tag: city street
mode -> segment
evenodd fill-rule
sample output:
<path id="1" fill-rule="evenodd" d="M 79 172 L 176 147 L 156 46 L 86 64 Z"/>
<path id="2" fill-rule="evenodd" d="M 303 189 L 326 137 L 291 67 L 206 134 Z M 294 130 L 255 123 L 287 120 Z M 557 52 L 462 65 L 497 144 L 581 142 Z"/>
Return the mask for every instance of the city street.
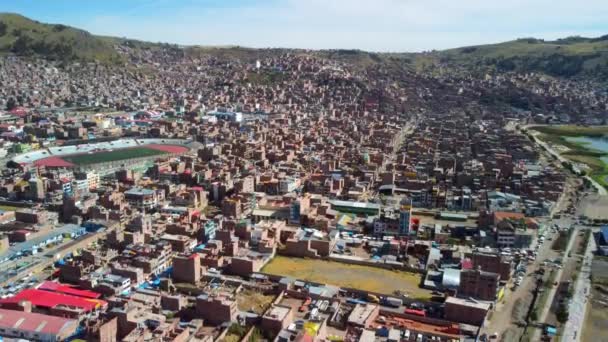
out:
<path id="1" fill-rule="evenodd" d="M 547 227 L 546 241 L 540 247 L 535 261 L 531 263 L 527 266 L 526 275 L 520 285 L 513 291 L 513 278 L 507 285 L 507 290 L 503 299 L 497 305 L 490 319 L 482 329 L 482 333 L 489 335 L 496 333 L 500 336 L 505 336 L 507 340 L 512 339 L 518 339 L 523 329 L 515 327 L 519 320 L 515 320 L 513 311 L 516 310 L 523 317 L 518 317 L 523 321 L 528 310 L 532 297 L 532 293 L 536 287 L 536 277 L 534 272 L 541 267 L 541 265 L 544 260 L 553 258 L 559 254 L 551 250 L 551 240 L 555 238 L 555 234 Z"/>
<path id="2" fill-rule="evenodd" d="M 543 323 L 547 321 L 547 318 L 551 309 L 553 301 L 559 286 L 554 286 L 552 285 L 549 290 L 549 293 L 547 297 L 547 301 L 543 305 L 542 309 L 538 315 L 538 322 Z M 559 256 L 563 255 L 562 259 L 562 263 L 565 263 L 569 253 L 572 249 L 574 244 L 576 231 L 571 235 L 567 245 L 566 250 Z M 558 285 L 562 277 L 563 272 L 564 274 L 564 268 L 558 268 L 555 278 Z M 535 341 L 539 341 L 542 333 L 541 329 L 535 329 L 532 340 Z"/>
<path id="3" fill-rule="evenodd" d="M 532 294 L 536 287 L 536 277 L 534 273 L 545 261 L 560 258 L 565 262 L 576 240 L 576 235 L 582 229 L 587 229 L 588 227 L 577 225 L 573 217 L 567 213 L 570 207 L 579 205 L 578 199 L 580 194 L 577 190 L 579 180 L 570 176 L 562 194 L 555 204 L 549 217 L 538 219 L 539 223 L 544 224 L 546 228 L 546 240 L 539 250 L 536 260 L 527 267 L 526 276 L 519 287 L 514 290 L 508 290 L 503 300 L 498 303 L 490 319 L 482 329 L 481 333 L 489 336 L 495 333 L 504 341 L 514 341 L 519 340 L 525 329 L 517 327 L 517 323 L 523 322 L 528 311 L 532 300 Z M 574 231 L 569 240 L 565 252 L 558 252 L 551 249 L 553 242 L 560 235 L 553 232 L 554 225 L 561 227 L 573 227 Z M 538 312 L 538 322 L 546 322 L 553 303 L 558 286 L 551 286 L 542 307 L 542 311 Z M 534 329 L 532 341 L 540 341 L 541 330 L 529 325 L 528 329 Z M 561 281 L 564 268 L 558 269 L 555 277 L 556 281 Z M 512 289 L 512 280 L 506 287 Z"/>
<path id="4" fill-rule="evenodd" d="M 575 342 L 580 341 L 582 328 L 583 328 L 590 291 L 591 283 L 589 276 L 591 271 L 591 261 L 593 258 L 593 251 L 595 251 L 595 241 L 592 237 L 588 243 L 584 254 L 583 263 L 574 288 L 574 293 L 569 306 L 569 317 L 564 327 L 561 341 L 570 341 Z"/>

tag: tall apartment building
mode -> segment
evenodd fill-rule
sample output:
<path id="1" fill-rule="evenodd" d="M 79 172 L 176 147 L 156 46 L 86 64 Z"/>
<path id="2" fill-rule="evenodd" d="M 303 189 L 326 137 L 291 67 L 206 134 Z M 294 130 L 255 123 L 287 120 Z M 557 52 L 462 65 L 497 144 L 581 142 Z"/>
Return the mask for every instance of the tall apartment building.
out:
<path id="1" fill-rule="evenodd" d="M 479 268 L 483 271 L 495 273 L 499 273 L 501 281 L 506 281 L 510 279 L 512 267 L 512 263 L 511 259 L 502 256 L 498 254 L 488 253 L 482 253 L 477 252 L 473 253 L 469 253 L 465 254 L 465 258 L 467 258 L 471 260 L 473 268 L 475 269 Z"/>
<path id="2" fill-rule="evenodd" d="M 490 301 L 494 301 L 497 295 L 499 286 L 500 275 L 496 273 L 482 271 L 478 269 L 476 270 L 462 270 L 461 272 L 460 283 L 458 291 L 458 295 L 461 297 L 472 297 L 478 299 Z"/>
<path id="3" fill-rule="evenodd" d="M 177 282 L 196 283 L 200 280 L 201 276 L 201 265 L 200 256 L 195 253 L 190 255 L 178 255 L 173 258 L 173 268 L 172 275 L 173 279 Z"/>

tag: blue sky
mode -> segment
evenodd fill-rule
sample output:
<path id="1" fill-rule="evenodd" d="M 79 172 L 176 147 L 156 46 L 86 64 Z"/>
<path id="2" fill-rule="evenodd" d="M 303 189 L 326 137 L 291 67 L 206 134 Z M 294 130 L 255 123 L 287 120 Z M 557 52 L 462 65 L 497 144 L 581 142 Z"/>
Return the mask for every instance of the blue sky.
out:
<path id="1" fill-rule="evenodd" d="M 44 22 L 61 23 L 85 29 L 92 33 L 182 44 L 217 45 L 237 45 L 255 47 L 284 47 L 322 49 L 335 48 L 354 48 L 373 51 L 421 51 L 497 42 L 525 37 L 552 39 L 574 35 L 597 36 L 608 34 L 608 0 L 329 0 L 18 0 L 0 0 L 0 11 L 16 12 Z"/>

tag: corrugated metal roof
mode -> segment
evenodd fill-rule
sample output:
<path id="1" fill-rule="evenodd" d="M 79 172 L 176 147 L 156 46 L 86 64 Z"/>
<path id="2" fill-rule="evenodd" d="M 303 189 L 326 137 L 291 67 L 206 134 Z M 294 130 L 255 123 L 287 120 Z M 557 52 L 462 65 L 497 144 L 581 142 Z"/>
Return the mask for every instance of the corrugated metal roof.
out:
<path id="1" fill-rule="evenodd" d="M 26 331 L 47 334 L 57 335 L 61 334 L 66 335 L 72 335 L 69 333 L 63 334 L 64 331 L 71 331 L 75 332 L 78 326 L 77 321 L 69 319 L 47 315 L 36 313 L 25 312 L 12 310 L 0 309 L 0 327 L 4 329 L 17 329 L 21 331 Z"/>
<path id="2" fill-rule="evenodd" d="M 85 290 L 78 289 L 72 286 L 62 284 L 55 282 L 50 281 L 46 281 L 40 285 L 37 289 L 43 290 L 71 295 L 87 298 L 94 299 L 101 297 L 101 294 L 93 291 Z"/>
<path id="3" fill-rule="evenodd" d="M 455 269 L 447 268 L 449 269 L 445 269 L 443 275 L 442 284 L 444 287 L 448 287 L 453 288 L 458 287 L 460 284 L 460 275 L 461 271 L 459 269 Z"/>
<path id="4" fill-rule="evenodd" d="M 601 233 L 605 242 L 608 243 L 608 226 L 605 226 L 601 227 Z"/>
<path id="5" fill-rule="evenodd" d="M 18 303 L 24 300 L 31 302 L 33 306 L 36 306 L 48 308 L 53 308 L 61 305 L 65 305 L 79 308 L 86 311 L 91 311 L 102 305 L 106 305 L 106 301 L 95 299 L 89 299 L 68 295 L 60 294 L 52 292 L 34 289 L 27 289 L 22 291 L 10 298 L 0 300 L 0 303 Z"/>

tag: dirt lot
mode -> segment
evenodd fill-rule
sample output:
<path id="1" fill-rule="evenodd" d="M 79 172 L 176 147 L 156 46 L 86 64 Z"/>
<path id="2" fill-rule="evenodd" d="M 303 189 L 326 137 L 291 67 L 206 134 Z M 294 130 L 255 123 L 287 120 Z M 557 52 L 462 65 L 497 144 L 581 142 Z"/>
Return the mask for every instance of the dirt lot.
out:
<path id="1" fill-rule="evenodd" d="M 606 331 L 606 322 L 608 322 L 608 290 L 605 286 L 603 291 L 597 288 L 597 286 L 594 286 L 591 292 L 590 305 L 587 305 L 587 312 L 581 341 L 585 342 L 589 341 L 598 342 L 603 342 L 608 341 L 608 334 Z"/>
<path id="2" fill-rule="evenodd" d="M 280 305 L 287 306 L 291 307 L 294 315 L 294 320 L 303 319 L 305 318 L 306 314 L 306 312 L 300 312 L 299 309 L 302 305 L 304 301 L 300 299 L 289 297 L 285 297 L 281 300 Z"/>
<path id="3" fill-rule="evenodd" d="M 600 284 L 608 287 L 608 257 L 604 257 L 595 255 L 593 259 L 592 264 L 592 273 L 593 277 L 592 282 L 594 286 Z"/>
<path id="4" fill-rule="evenodd" d="M 604 257 L 595 256 L 592 263 L 592 283 L 591 296 L 588 300 L 590 305 L 587 305 L 587 310 L 582 336 L 582 342 L 592 341 L 595 342 L 603 342 L 608 341 L 608 334 L 606 331 L 606 322 L 608 322 L 608 258 Z"/>
<path id="5" fill-rule="evenodd" d="M 286 276 L 309 281 L 340 286 L 387 294 L 392 294 L 399 289 L 412 297 L 424 300 L 431 299 L 431 291 L 418 287 L 421 275 L 402 271 L 393 271 L 369 266 L 351 265 L 338 262 L 310 259 L 293 258 L 277 256 L 263 268 L 262 272 Z"/>
<path id="6" fill-rule="evenodd" d="M 584 198 L 581 203 L 580 208 L 582 208 L 580 214 L 584 215 L 591 219 L 598 219 L 603 220 L 608 219 L 608 210 L 605 209 L 608 207 L 608 197 L 604 196 L 595 195 L 591 195 Z"/>

